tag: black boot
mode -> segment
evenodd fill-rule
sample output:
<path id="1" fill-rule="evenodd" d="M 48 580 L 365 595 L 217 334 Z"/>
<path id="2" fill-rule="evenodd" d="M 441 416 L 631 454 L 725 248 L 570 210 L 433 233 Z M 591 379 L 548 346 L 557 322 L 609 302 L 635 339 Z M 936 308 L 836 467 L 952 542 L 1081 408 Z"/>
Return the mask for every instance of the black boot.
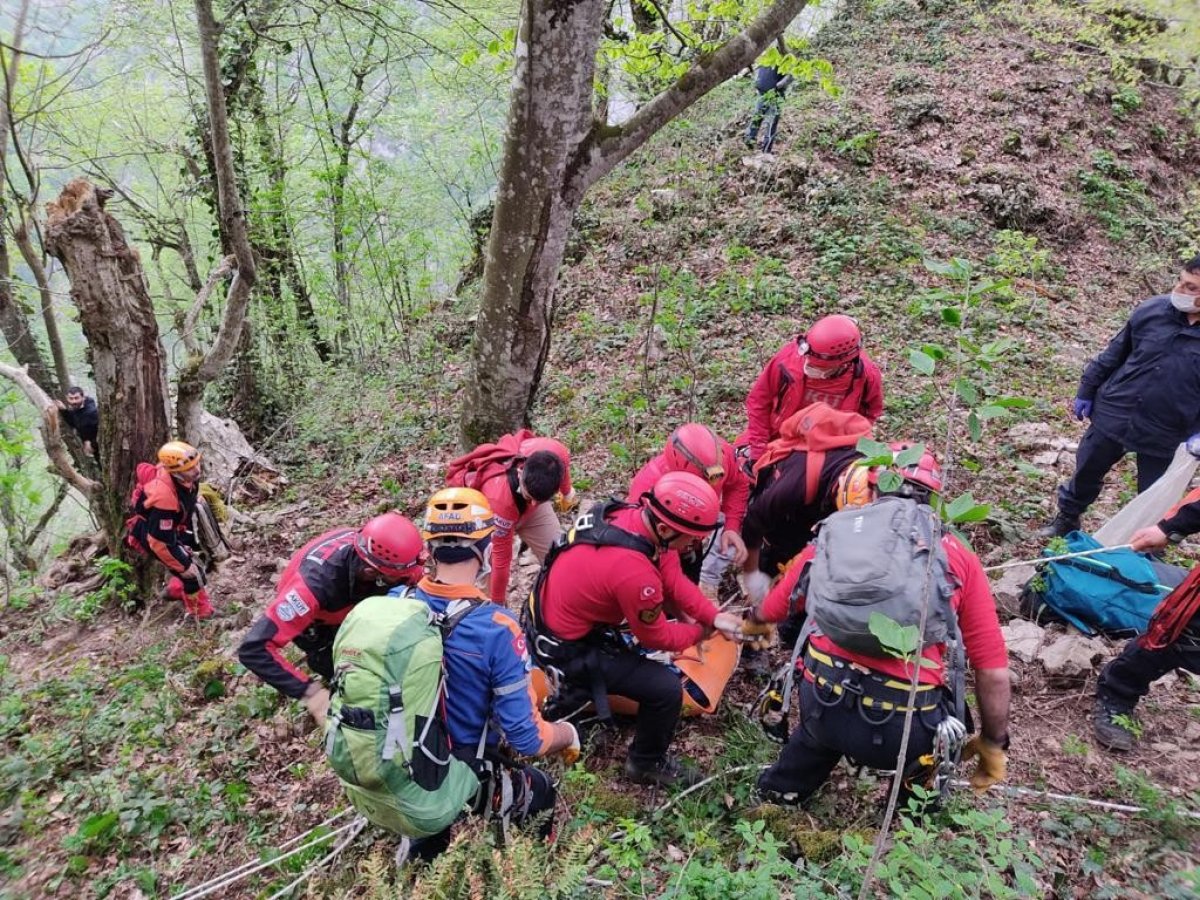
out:
<path id="1" fill-rule="evenodd" d="M 1096 698 L 1093 710 L 1093 722 L 1095 738 L 1100 745 L 1110 750 L 1121 752 L 1127 752 L 1133 749 L 1137 741 L 1137 736 L 1131 728 L 1136 728 L 1131 710 L 1122 710 L 1106 702 L 1100 698 Z"/>
<path id="2" fill-rule="evenodd" d="M 1047 539 L 1064 536 L 1073 531 L 1080 529 L 1080 517 L 1076 515 L 1069 515 L 1059 512 L 1052 521 L 1038 530 L 1036 535 L 1040 538 Z"/>

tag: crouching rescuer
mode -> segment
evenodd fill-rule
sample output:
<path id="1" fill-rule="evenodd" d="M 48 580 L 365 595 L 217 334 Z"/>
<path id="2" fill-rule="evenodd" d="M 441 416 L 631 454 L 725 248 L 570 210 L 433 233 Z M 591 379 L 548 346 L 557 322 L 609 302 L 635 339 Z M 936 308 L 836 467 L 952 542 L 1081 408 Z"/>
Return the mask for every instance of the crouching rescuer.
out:
<path id="1" fill-rule="evenodd" d="M 942 484 L 933 454 L 903 444 L 893 445 L 894 465 L 883 469 L 855 464 L 855 478 L 869 490 L 838 492 L 838 510 L 822 523 L 816 541 L 798 555 L 783 579 L 747 617 L 752 622 L 777 622 L 799 612 L 808 614 L 792 664 L 799 695 L 799 722 L 776 762 L 758 780 L 759 793 L 770 802 L 802 803 L 817 791 L 843 756 L 862 766 L 896 769 L 916 653 L 922 656 L 907 756 L 900 764 L 907 785 L 945 786 L 961 746 L 963 759 L 979 757 L 971 783 L 979 792 L 1006 778 L 1010 689 L 1006 650 L 987 578 L 977 557 L 953 535 L 944 534 L 928 499 Z M 880 638 L 882 616 L 899 626 L 918 626 L 927 607 L 921 646 L 904 649 L 886 645 Z M 961 645 L 972 663 L 982 731 L 963 745 L 971 719 L 965 710 Z"/>
<path id="2" fill-rule="evenodd" d="M 644 655 L 644 650 L 680 653 L 716 631 L 741 640 L 741 618 L 720 612 L 682 572 L 679 554 L 712 533 L 718 524 L 719 498 L 707 482 L 691 472 L 666 472 L 635 506 L 617 501 L 595 505 L 549 553 L 530 598 L 525 628 L 539 662 L 558 677 L 559 690 L 571 689 L 594 702 L 601 720 L 610 718 L 607 694 L 619 695 L 638 703 L 635 734 L 625 764 L 626 776 L 636 783 L 670 785 L 697 782 L 701 775 L 669 753 L 682 707 L 682 682 L 676 672 Z"/>
<path id="3" fill-rule="evenodd" d="M 414 588 L 399 587 L 389 596 L 365 599 L 347 616 L 333 645 L 334 689 L 326 731 L 326 751 L 354 806 L 375 824 L 417 841 L 414 852 L 429 859 L 449 845 L 451 825 L 465 810 L 507 824 L 536 820 L 544 837 L 552 831 L 556 789 L 550 776 L 514 756 L 543 757 L 558 753 L 570 765 L 579 757 L 580 739 L 572 724 L 545 722 L 538 711 L 530 676 L 533 665 L 516 619 L 485 594 L 495 522 L 485 495 L 470 488 L 447 488 L 430 498 L 422 533 L 431 558 L 431 573 Z"/>

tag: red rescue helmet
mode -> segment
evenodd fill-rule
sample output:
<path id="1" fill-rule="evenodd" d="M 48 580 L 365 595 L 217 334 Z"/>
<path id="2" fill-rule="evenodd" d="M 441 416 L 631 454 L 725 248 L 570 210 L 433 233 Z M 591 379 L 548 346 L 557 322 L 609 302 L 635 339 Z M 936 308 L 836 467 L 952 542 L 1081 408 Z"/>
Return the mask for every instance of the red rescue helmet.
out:
<path id="1" fill-rule="evenodd" d="M 699 476 L 690 472 L 668 472 L 661 475 L 651 490 L 643 495 L 642 501 L 656 519 L 677 531 L 695 537 L 704 537 L 717 527 L 720 511 L 720 501 L 714 489 Z"/>
<path id="2" fill-rule="evenodd" d="M 934 492 L 940 491 L 943 485 L 942 474 L 939 464 L 934 454 L 926 449 L 916 463 L 901 467 L 896 465 L 895 469 L 905 481 L 922 487 Z M 913 446 L 913 442 L 904 441 L 892 442 L 889 446 L 893 454 L 893 459 L 899 456 L 901 452 Z"/>
<path id="3" fill-rule="evenodd" d="M 862 334 L 854 319 L 846 315 L 836 314 L 823 317 L 813 324 L 800 341 L 800 351 L 811 365 L 820 369 L 838 368 L 851 362 L 858 357 L 862 346 Z"/>
<path id="4" fill-rule="evenodd" d="M 724 479 L 725 472 L 722 462 L 722 449 L 720 440 L 709 427 L 698 423 L 687 423 L 676 429 L 667 440 L 664 450 L 665 459 L 671 471 L 682 472 L 691 472 L 704 478 L 711 486 Z"/>
<path id="5" fill-rule="evenodd" d="M 359 530 L 355 544 L 356 552 L 365 563 L 380 572 L 385 578 L 407 582 L 416 582 L 423 574 L 427 555 L 421 534 L 411 521 L 399 513 L 389 512 L 371 519 Z"/>

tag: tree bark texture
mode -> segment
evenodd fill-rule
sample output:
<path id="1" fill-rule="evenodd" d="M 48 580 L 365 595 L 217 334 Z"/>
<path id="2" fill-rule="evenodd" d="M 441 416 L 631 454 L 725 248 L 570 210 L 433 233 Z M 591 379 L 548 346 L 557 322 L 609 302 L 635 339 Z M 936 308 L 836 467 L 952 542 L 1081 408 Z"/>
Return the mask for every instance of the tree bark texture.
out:
<path id="1" fill-rule="evenodd" d="M 524 0 L 515 53 L 516 59 L 502 164 L 483 277 L 483 293 L 473 348 L 473 376 L 467 387 L 459 437 L 467 447 L 529 424 L 529 416 L 549 350 L 556 282 L 573 217 L 588 189 L 689 106 L 755 60 L 805 6 L 808 0 L 777 0 L 744 30 L 712 53 L 701 56 L 683 76 L 620 127 L 609 127 L 594 115 L 591 101 L 595 59 L 608 6 L 603 0 Z"/>
<path id="2" fill-rule="evenodd" d="M 92 509 L 107 535 L 110 551 L 117 554 L 137 462 L 155 459 L 157 448 L 169 438 L 165 358 L 147 284 L 137 252 L 127 244 L 120 224 L 102 208 L 110 192 L 100 191 L 84 179 L 74 179 L 63 190 L 58 199 L 47 205 L 46 250 L 61 261 L 71 282 L 71 292 L 91 354 L 98 404 L 101 411 L 99 439 L 103 488 L 91 493 Z"/>
<path id="3" fill-rule="evenodd" d="M 222 232 L 228 236 L 236 265 L 234 278 L 227 295 L 225 313 L 213 346 L 203 356 L 190 358 L 180 373 L 177 403 L 177 419 L 181 434 L 186 438 L 201 434 L 204 389 L 230 361 L 238 345 L 250 297 L 256 278 L 255 262 L 249 240 L 245 213 L 236 184 L 228 119 L 217 51 L 219 29 L 213 15 L 211 0 L 195 0 L 204 73 L 205 89 Z"/>
<path id="4" fill-rule="evenodd" d="M 474 377 L 468 385 L 461 432 L 464 446 L 471 446 L 527 424 L 528 414 L 549 346 L 553 290 L 573 214 L 563 195 L 572 165 L 590 129 L 595 59 L 607 11 L 606 0 L 525 0 L 522 9 L 505 143 L 483 277 L 483 298 L 473 347 Z"/>

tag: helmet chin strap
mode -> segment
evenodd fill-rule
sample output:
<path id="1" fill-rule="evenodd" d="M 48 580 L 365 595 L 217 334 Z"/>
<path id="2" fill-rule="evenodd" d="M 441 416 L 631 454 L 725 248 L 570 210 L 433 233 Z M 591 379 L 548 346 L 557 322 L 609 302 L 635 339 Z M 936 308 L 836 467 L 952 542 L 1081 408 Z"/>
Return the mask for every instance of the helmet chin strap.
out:
<path id="1" fill-rule="evenodd" d="M 483 583 L 492 570 L 491 559 L 492 561 L 492 545 L 489 540 L 480 559 L 481 567 L 476 576 L 477 583 Z"/>

